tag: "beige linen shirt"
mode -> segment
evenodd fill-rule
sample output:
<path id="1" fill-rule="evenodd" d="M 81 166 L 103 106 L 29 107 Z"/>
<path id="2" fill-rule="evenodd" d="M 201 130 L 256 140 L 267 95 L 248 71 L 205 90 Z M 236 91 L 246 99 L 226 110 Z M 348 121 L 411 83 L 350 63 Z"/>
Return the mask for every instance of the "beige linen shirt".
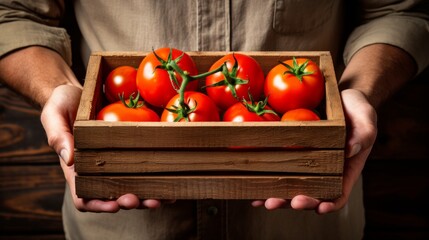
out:
<path id="1" fill-rule="evenodd" d="M 0 56 L 23 47 L 36 45 L 48 47 L 60 53 L 67 62 L 71 65 L 71 41 L 80 41 L 82 57 L 86 64 L 91 51 L 147 51 L 161 47 L 173 47 L 188 51 L 224 50 L 229 51 L 285 50 L 300 51 L 308 50 L 331 51 L 336 64 L 348 63 L 356 51 L 365 46 L 376 43 L 386 43 L 402 48 L 414 58 L 420 72 L 429 65 L 429 15 L 429 1 L 362 0 L 357 3 L 351 1 L 329 0 L 199 0 L 176 1 L 160 0 L 147 1 L 133 0 L 128 1 L 112 0 L 75 0 L 72 4 L 82 39 L 71 39 L 64 28 L 59 27 L 62 18 L 67 10 L 64 1 L 58 0 L 18 1 L 0 0 Z M 285 239 L 362 239 L 364 224 L 364 213 L 362 197 L 362 184 L 360 180 L 353 191 L 349 202 L 342 210 L 332 214 L 320 216 L 311 211 L 296 211 L 288 209 L 269 211 L 262 208 L 252 208 L 249 201 L 182 201 L 153 210 L 122 210 L 117 214 L 81 213 L 74 208 L 68 189 L 65 194 L 63 213 L 64 225 L 67 237 L 71 239 Z"/>
<path id="2" fill-rule="evenodd" d="M 221 50 L 231 51 L 246 50 L 329 50 L 335 58 L 342 54 L 346 64 L 356 51 L 367 45 L 375 43 L 385 43 L 400 47 L 409 53 L 415 59 L 420 73 L 429 63 L 427 38 L 429 40 L 429 2 L 422 0 L 363 0 L 359 1 L 321 0 L 251 0 L 246 1 L 218 0 L 214 1 L 204 0 L 171 1 L 167 0 L 148 1 L 132 0 L 127 1 L 111 0 L 75 0 L 73 4 L 78 24 L 83 36 L 83 55 L 86 61 L 91 51 L 107 50 L 134 51 L 144 50 L 149 51 L 153 48 L 172 46 L 186 51 Z M 1 26 L 0 45 L 0 56 L 19 48 L 34 45 L 46 46 L 57 51 L 71 64 L 71 55 L 70 40 L 65 30 L 57 27 L 66 9 L 64 1 L 60 0 L 19 1 L 9 0 L 1 0 L 0 5 L 0 22 Z M 347 36 L 350 20 L 359 25 Z"/>

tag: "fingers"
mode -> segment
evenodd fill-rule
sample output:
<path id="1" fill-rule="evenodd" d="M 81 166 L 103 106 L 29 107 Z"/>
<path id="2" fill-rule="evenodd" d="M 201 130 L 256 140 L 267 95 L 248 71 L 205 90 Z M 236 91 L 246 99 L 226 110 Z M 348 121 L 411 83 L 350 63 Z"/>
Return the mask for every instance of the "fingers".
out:
<path id="1" fill-rule="evenodd" d="M 287 200 L 278 198 L 270 198 L 265 201 L 265 208 L 268 210 L 273 210 L 281 208 L 286 208 L 290 207 L 289 202 Z"/>
<path id="2" fill-rule="evenodd" d="M 76 174 L 74 170 L 74 165 L 68 167 L 65 162 L 61 161 L 60 162 L 65 178 L 70 190 L 74 205 L 79 211 L 86 212 L 116 212 L 120 210 L 120 205 L 115 201 L 90 200 L 85 200 L 77 197 L 75 189 L 75 180 Z"/>
<path id="3" fill-rule="evenodd" d="M 364 94 L 357 90 L 352 89 L 348 89 L 341 92 L 346 120 L 347 120 L 348 132 L 346 147 L 346 157 L 351 158 L 361 151 L 372 147 L 375 141 L 377 133 L 377 115 L 375 110 L 369 103 Z"/>
<path id="4" fill-rule="evenodd" d="M 176 202 L 173 200 L 166 200 L 161 202 L 160 200 L 150 199 L 140 200 L 136 195 L 128 193 L 130 194 L 121 195 L 116 201 L 119 205 L 120 208 L 125 210 L 130 209 L 137 209 L 137 208 L 141 209 L 148 208 L 152 209 L 161 207 L 162 204 L 170 204 Z"/>
<path id="5" fill-rule="evenodd" d="M 83 199 L 77 197 L 75 189 L 75 180 L 76 174 L 74 170 L 74 141 L 72 131 L 73 124 L 75 120 L 81 94 L 81 88 L 69 85 L 61 85 L 54 89 L 50 97 L 44 106 L 41 116 L 41 121 L 47 135 L 49 145 L 56 151 L 62 161 L 60 161 L 65 177 L 70 189 L 75 207 L 80 211 L 85 212 L 109 212 L 113 213 L 123 209 L 148 208 L 156 208 L 161 206 L 161 202 L 157 200 L 145 200 L 141 201 L 135 194 L 126 194 L 115 200 Z"/>
<path id="6" fill-rule="evenodd" d="M 66 122 L 67 120 L 63 118 L 50 108 L 44 108 L 47 109 L 43 111 L 41 116 L 41 120 L 48 138 L 48 143 L 66 164 L 70 166 L 73 164 L 73 154 L 74 144 L 70 126 L 68 126 Z"/>
<path id="7" fill-rule="evenodd" d="M 147 199 L 142 201 L 142 206 L 148 208 L 159 208 L 161 206 L 161 202 L 158 200 L 151 199 Z"/>
<path id="8" fill-rule="evenodd" d="M 332 201 L 323 201 L 302 195 L 298 195 L 291 199 L 290 203 L 290 207 L 297 210 L 314 210 L 320 214 L 324 214 L 340 210 L 347 204 L 350 194 L 362 171 L 376 138 L 377 130 L 377 117 L 375 109 L 369 103 L 364 94 L 357 90 L 352 89 L 348 89 L 341 92 L 346 120 L 348 129 L 347 128 L 346 157 L 343 174 L 343 188 L 342 194 L 339 198 Z M 252 202 L 252 206 L 260 206 L 264 205 L 266 209 L 270 210 L 287 207 L 288 205 L 287 200 L 271 198 L 264 201 L 256 201 Z"/>
<path id="9" fill-rule="evenodd" d="M 303 195 L 296 195 L 291 201 L 291 206 L 293 209 L 300 210 L 310 210 L 317 209 L 317 208 L 321 202 L 320 200 L 316 199 Z"/>
<path id="10" fill-rule="evenodd" d="M 66 164 L 69 166 L 73 164 L 73 159 L 74 145 L 72 131 L 73 123 L 75 119 L 81 93 L 81 89 L 77 87 L 68 85 L 62 85 L 54 89 L 51 96 L 46 103 L 41 114 L 41 121 L 47 136 L 49 144 Z"/>
<path id="11" fill-rule="evenodd" d="M 282 208 L 289 208 L 290 206 L 289 202 L 287 200 L 278 198 L 270 198 L 266 200 L 256 200 L 251 202 L 251 205 L 254 207 L 259 207 L 263 206 L 268 210 L 274 210 Z"/>
<path id="12" fill-rule="evenodd" d="M 268 210 L 274 210 L 284 208 L 292 208 L 296 210 L 317 210 L 318 207 L 321 202 L 322 201 L 303 195 L 296 195 L 291 201 L 285 200 L 287 199 L 274 198 L 270 198 L 264 201 L 262 200 L 256 200 L 251 203 L 253 207 L 258 207 L 263 206 Z"/>
<path id="13" fill-rule="evenodd" d="M 96 199 L 87 200 L 79 199 L 74 199 L 75 205 L 78 210 L 82 212 L 95 212 L 99 213 L 103 212 L 108 213 L 113 213 L 117 212 L 121 209 L 120 208 L 117 202 L 113 201 L 104 201 Z"/>
<path id="14" fill-rule="evenodd" d="M 100 200 L 96 199 L 86 200 L 80 198 L 74 197 L 75 206 L 79 210 L 84 212 L 88 211 L 89 212 L 108 212 L 113 213 L 118 211 L 121 209 L 125 210 L 138 209 L 153 209 L 161 207 L 161 201 L 152 199 L 140 200 L 136 195 L 132 194 L 126 194 L 115 200 Z"/>
<path id="15" fill-rule="evenodd" d="M 136 195 L 132 194 L 127 194 L 123 195 L 117 199 L 113 200 L 86 199 L 79 198 L 76 194 L 75 186 L 75 182 L 76 174 L 74 170 L 74 165 L 70 166 L 66 165 L 66 162 L 60 161 L 61 166 L 66 180 L 69 187 L 74 204 L 77 209 L 82 212 L 106 212 L 113 213 L 117 212 L 121 209 L 127 210 L 131 209 L 144 208 L 157 208 L 161 206 L 161 202 L 158 200 L 140 200 Z"/>
<path id="16" fill-rule="evenodd" d="M 376 138 L 377 132 L 377 115 L 375 110 L 369 103 L 364 94 L 357 90 L 349 89 L 341 92 L 346 120 L 347 120 L 347 127 L 346 157 L 343 173 L 343 191 L 341 197 L 332 202 L 321 202 L 317 209 L 317 212 L 323 214 L 339 210 L 347 203 L 352 190 L 362 171 Z"/>
<path id="17" fill-rule="evenodd" d="M 346 156 L 343 173 L 343 188 L 342 195 L 336 200 L 329 202 L 322 202 L 316 207 L 316 212 L 323 214 L 339 210 L 347 204 L 350 195 L 355 184 L 360 176 L 376 138 L 377 132 L 377 115 L 375 110 L 370 104 L 362 92 L 352 89 L 348 89 L 341 92 L 346 120 L 347 120 L 347 129 Z"/>
<path id="18" fill-rule="evenodd" d="M 136 195 L 132 194 L 127 194 L 123 195 L 116 200 L 117 203 L 121 209 L 134 209 L 140 207 L 140 203 L 141 204 L 139 199 Z"/>
<path id="19" fill-rule="evenodd" d="M 265 202 L 264 200 L 255 200 L 251 202 L 251 206 L 255 207 L 259 207 L 264 206 Z"/>
<path id="20" fill-rule="evenodd" d="M 350 158 L 346 159 L 344 166 L 343 181 L 343 189 L 342 196 L 334 201 L 333 204 L 329 204 L 325 203 L 321 206 L 319 206 L 319 213 L 326 213 L 338 210 L 345 206 L 347 202 L 355 184 L 358 180 L 364 167 L 366 161 L 371 151 L 372 147 L 366 149 L 361 151 L 357 154 Z"/>

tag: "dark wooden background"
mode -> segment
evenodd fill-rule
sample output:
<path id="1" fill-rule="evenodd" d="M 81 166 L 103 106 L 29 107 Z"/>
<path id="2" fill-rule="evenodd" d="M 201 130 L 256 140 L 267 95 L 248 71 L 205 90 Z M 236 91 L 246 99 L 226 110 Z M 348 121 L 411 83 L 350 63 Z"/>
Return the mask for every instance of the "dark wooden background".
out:
<path id="1" fill-rule="evenodd" d="M 57 155 L 53 152 L 47 144 L 46 137 L 40 122 L 40 112 L 34 108 L 13 92 L 0 85 L 0 223 L 0 239 L 43 238 L 59 239 L 63 238 L 61 215 L 61 208 L 64 190 L 65 182 Z"/>
<path id="2" fill-rule="evenodd" d="M 429 71 L 425 71 L 419 78 L 409 84 L 381 109 L 379 117 L 379 133 L 377 142 L 364 170 L 364 187 L 367 225 L 365 232 L 366 239 L 429 239 L 429 211 L 427 205 L 429 197 L 429 174 L 426 165 L 429 159 L 429 106 Z M 46 143 L 46 137 L 39 121 L 40 113 L 20 97 L 4 86 L 0 86 L 0 239 L 63 239 L 61 208 L 65 181 L 56 156 Z"/>

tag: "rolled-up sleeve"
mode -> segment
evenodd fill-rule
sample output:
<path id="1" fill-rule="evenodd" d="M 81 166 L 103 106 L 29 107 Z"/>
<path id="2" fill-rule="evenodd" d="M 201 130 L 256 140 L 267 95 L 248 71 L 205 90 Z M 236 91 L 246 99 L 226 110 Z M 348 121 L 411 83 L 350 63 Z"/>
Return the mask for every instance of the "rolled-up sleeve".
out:
<path id="1" fill-rule="evenodd" d="M 429 6 L 428 1 L 394 1 L 390 0 L 376 1 L 365 0 L 363 4 L 362 24 L 355 29 L 348 38 L 344 53 L 344 61 L 347 64 L 355 53 L 360 49 L 366 46 L 377 43 L 384 43 L 398 47 L 406 51 L 413 57 L 417 64 L 419 73 L 425 69 L 429 64 L 429 46 L 428 42 L 429 36 Z"/>
<path id="2" fill-rule="evenodd" d="M 64 11 L 64 1 L 6 1 L 0 2 L 0 57 L 18 49 L 31 46 L 41 46 L 49 48 L 59 53 L 70 66 L 71 64 L 71 45 L 69 36 L 64 28 L 59 27 Z"/>

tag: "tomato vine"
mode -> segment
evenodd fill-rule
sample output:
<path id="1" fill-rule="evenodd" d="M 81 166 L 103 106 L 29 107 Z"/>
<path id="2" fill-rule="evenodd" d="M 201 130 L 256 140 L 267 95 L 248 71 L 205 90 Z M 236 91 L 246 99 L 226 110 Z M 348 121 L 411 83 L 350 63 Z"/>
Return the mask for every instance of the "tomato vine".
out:
<path id="1" fill-rule="evenodd" d="M 162 69 L 168 72 L 169 77 L 174 89 L 177 91 L 180 96 L 179 99 L 179 106 L 175 106 L 166 109 L 169 111 L 177 114 L 179 116 L 173 121 L 179 121 L 183 119 L 188 120 L 188 116 L 196 109 L 196 106 L 192 108 L 189 107 L 188 103 L 185 102 L 185 92 L 186 86 L 191 82 L 203 78 L 220 71 L 227 71 L 226 64 L 224 64 L 214 70 L 192 76 L 186 71 L 184 71 L 178 66 L 178 62 L 180 61 L 184 54 L 184 53 L 175 59 L 172 58 L 172 50 L 170 47 L 170 52 L 166 61 L 157 55 L 155 51 L 153 51 L 155 56 L 161 64 L 155 67 L 155 69 Z M 180 75 L 182 79 L 180 86 L 176 77 L 175 73 Z M 196 105 L 199 103 L 195 103 Z"/>

